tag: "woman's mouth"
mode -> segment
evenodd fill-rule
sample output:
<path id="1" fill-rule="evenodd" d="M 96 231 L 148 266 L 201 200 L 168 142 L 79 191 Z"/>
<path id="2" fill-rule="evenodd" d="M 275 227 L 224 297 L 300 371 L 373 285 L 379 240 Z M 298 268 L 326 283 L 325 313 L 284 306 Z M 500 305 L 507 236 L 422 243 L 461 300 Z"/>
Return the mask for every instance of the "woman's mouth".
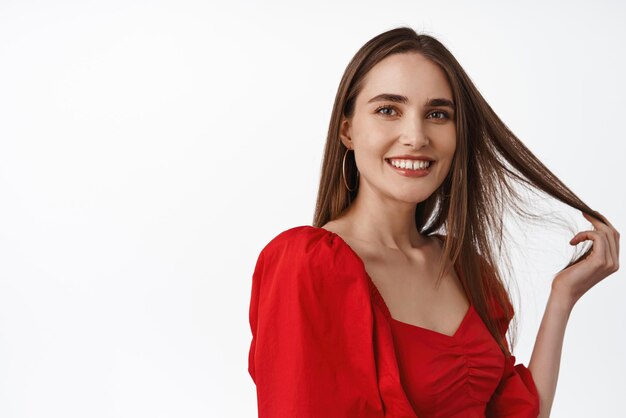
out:
<path id="1" fill-rule="evenodd" d="M 435 161 L 416 160 L 402 160 L 404 159 L 395 160 L 385 159 L 386 163 L 397 173 L 406 177 L 421 177 L 425 176 L 430 173 L 432 167 L 435 163 Z"/>

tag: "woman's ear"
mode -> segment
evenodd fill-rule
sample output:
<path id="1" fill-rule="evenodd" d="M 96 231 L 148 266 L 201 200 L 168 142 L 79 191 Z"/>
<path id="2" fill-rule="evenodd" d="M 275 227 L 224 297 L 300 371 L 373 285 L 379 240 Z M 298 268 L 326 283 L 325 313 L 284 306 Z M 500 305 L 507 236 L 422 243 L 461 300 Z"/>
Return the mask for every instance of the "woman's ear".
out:
<path id="1" fill-rule="evenodd" d="M 348 118 L 343 118 L 341 122 L 340 131 L 339 135 L 342 142 L 346 148 L 350 149 L 354 149 L 353 143 L 351 137 L 351 122 Z"/>

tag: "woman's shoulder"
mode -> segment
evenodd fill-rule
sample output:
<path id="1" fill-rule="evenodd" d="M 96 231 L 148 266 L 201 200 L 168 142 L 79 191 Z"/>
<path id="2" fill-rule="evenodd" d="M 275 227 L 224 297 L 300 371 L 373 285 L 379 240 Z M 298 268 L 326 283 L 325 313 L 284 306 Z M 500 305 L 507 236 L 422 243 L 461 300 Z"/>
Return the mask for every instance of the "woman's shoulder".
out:
<path id="1" fill-rule="evenodd" d="M 275 261 L 281 260 L 288 261 L 295 263 L 299 260 L 306 260 L 308 265 L 317 264 L 328 265 L 334 258 L 333 254 L 335 254 L 339 248 L 338 244 L 335 240 L 335 234 L 323 228 L 316 227 L 309 225 L 299 225 L 283 230 L 272 237 L 261 250 L 261 255 L 268 259 Z"/>
<path id="2" fill-rule="evenodd" d="M 283 230 L 272 237 L 268 242 L 267 247 L 282 245 L 309 240 L 322 237 L 324 232 L 330 232 L 321 228 L 317 228 L 310 225 L 299 225 Z"/>
<path id="3" fill-rule="evenodd" d="M 277 292 L 293 292 L 288 294 L 297 294 L 299 299 L 308 296 L 331 303 L 328 299 L 339 300 L 346 297 L 355 298 L 362 298 L 363 292 L 368 293 L 369 289 L 364 270 L 358 258 L 354 257 L 347 245 L 335 233 L 325 229 L 308 225 L 301 225 L 281 231 L 269 240 L 259 255 L 254 274 L 255 282 L 266 284 L 266 289 L 273 289 Z M 363 298 L 362 303 L 368 298 Z"/>

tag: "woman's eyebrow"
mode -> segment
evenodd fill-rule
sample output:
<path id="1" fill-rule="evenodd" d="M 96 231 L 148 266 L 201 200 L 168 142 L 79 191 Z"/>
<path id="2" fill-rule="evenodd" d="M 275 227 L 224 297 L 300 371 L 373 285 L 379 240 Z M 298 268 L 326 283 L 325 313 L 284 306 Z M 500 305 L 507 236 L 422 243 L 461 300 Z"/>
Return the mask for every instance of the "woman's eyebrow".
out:
<path id="1" fill-rule="evenodd" d="M 395 94 L 388 93 L 384 93 L 376 96 L 370 99 L 368 103 L 379 101 L 388 101 L 405 104 L 409 103 L 409 100 L 407 96 Z M 454 110 L 455 106 L 452 100 L 444 98 L 434 98 L 427 101 L 426 106 L 439 106 L 448 107 Z"/>

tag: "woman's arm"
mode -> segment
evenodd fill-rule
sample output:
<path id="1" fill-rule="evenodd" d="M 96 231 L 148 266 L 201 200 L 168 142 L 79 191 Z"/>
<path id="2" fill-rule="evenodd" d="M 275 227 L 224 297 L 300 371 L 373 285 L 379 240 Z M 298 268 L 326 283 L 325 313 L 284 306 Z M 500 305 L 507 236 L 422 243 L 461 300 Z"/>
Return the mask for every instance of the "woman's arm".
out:
<path id="1" fill-rule="evenodd" d="M 540 412 L 539 417 L 545 418 L 549 417 L 555 394 L 559 371 L 564 335 L 568 319 L 575 303 L 590 289 L 605 278 L 619 269 L 619 242 L 620 234 L 605 217 L 596 212 L 603 222 L 583 212 L 583 216 L 592 223 L 594 230 L 581 231 L 570 240 L 570 244 L 574 245 L 587 240 L 593 240 L 592 250 L 586 258 L 562 271 L 555 276 L 545 312 L 540 325 L 528 368 L 531 372 L 540 398 Z"/>
<path id="2" fill-rule="evenodd" d="M 373 340 L 374 320 L 369 286 L 360 271 L 342 263 L 346 249 L 330 239 L 330 235 L 317 233 L 309 228 L 290 231 L 275 239 L 260 252 L 253 274 L 249 315 L 252 337 L 248 357 L 248 370 L 256 386 L 258 411 L 258 418 L 344 418 L 348 417 L 371 418 L 383 418 L 385 409 L 379 391 Z"/>
<path id="3" fill-rule="evenodd" d="M 553 289 L 549 297 L 544 315 L 539 328 L 528 368 L 532 374 L 540 399 L 540 418 L 549 418 L 555 395 L 560 365 L 561 354 L 566 326 L 573 306 L 567 295 Z"/>

